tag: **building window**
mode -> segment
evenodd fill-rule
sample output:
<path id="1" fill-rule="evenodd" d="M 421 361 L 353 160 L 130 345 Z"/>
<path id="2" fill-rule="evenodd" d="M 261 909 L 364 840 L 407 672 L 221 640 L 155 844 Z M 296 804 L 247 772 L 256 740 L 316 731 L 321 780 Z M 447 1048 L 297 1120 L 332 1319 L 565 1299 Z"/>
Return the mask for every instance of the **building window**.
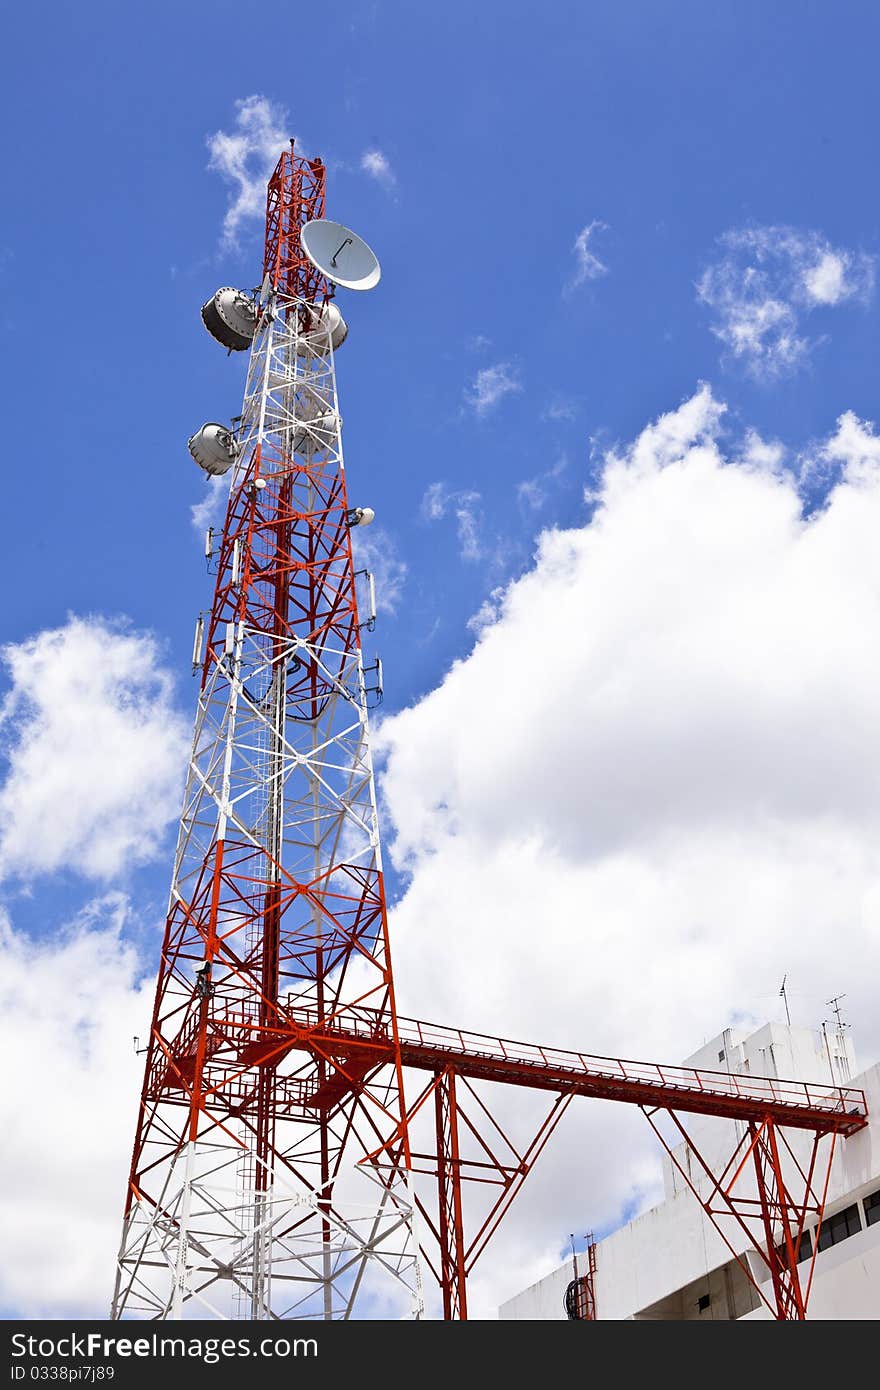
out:
<path id="1" fill-rule="evenodd" d="M 866 1222 L 868 1226 L 880 1222 L 880 1190 L 878 1190 L 864 1198 L 863 1206 L 864 1204 Z"/>
<path id="2" fill-rule="evenodd" d="M 802 1234 L 797 1249 L 797 1262 L 800 1263 L 810 1258 L 812 1251 L 812 1239 L 810 1230 L 805 1230 Z M 784 1266 L 786 1262 L 786 1251 L 784 1243 L 776 1247 L 776 1253 Z"/>
<path id="3" fill-rule="evenodd" d="M 861 1228 L 858 1206 L 854 1204 L 828 1217 L 822 1225 L 819 1235 L 817 1248 L 821 1251 L 844 1240 L 858 1232 Z"/>
<path id="4" fill-rule="evenodd" d="M 711 1301 L 709 1293 L 699 1297 L 698 1302 L 698 1309 L 700 1312 L 704 1311 L 710 1307 Z"/>
<path id="5" fill-rule="evenodd" d="M 722 1063 L 725 1059 L 725 1051 L 721 1050 L 718 1054 L 718 1061 Z"/>

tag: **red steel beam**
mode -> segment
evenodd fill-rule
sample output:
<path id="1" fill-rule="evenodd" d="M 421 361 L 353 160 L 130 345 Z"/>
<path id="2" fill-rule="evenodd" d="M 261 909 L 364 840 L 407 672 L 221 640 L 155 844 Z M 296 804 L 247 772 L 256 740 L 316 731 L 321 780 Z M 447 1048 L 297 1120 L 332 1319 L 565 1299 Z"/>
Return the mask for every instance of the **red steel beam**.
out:
<path id="1" fill-rule="evenodd" d="M 743 1163 L 729 1182 L 719 1183 L 707 1167 L 722 1208 L 695 1195 L 776 1319 L 804 1318 L 809 1289 L 802 1289 L 796 1254 L 808 1210 L 822 1218 L 825 1196 L 813 1197 L 812 1176 L 816 1145 L 828 1135 L 833 1148 L 836 1137 L 852 1135 L 867 1126 L 867 1105 L 863 1090 L 616 1059 L 522 1043 L 398 1017 L 393 1030 L 386 1012 L 355 1005 L 321 1018 L 316 1011 L 280 1003 L 271 1024 L 219 1010 L 210 1021 L 225 1039 L 224 1053 L 203 1058 L 200 1085 L 220 1093 L 236 1083 L 239 1056 L 272 1080 L 278 1104 L 320 1112 L 389 1064 L 431 1072 L 432 1077 L 415 1110 L 434 1092 L 437 1152 L 427 1170 L 414 1163 L 414 1170 L 432 1173 L 438 1183 L 437 1227 L 419 1203 L 439 1246 L 439 1268 L 432 1267 L 442 1288 L 445 1319 L 467 1318 L 467 1275 L 543 1146 L 547 1122 L 524 1158 L 510 1170 L 497 1158 L 482 1166 L 496 1173 L 503 1191 L 470 1245 L 464 1238 L 460 1183 L 474 1176 L 458 1151 L 459 1109 L 455 1081 L 488 1081 L 558 1093 L 564 1108 L 576 1094 L 640 1105 L 656 1130 L 652 1112 L 664 1110 L 681 1130 L 678 1114 L 707 1114 L 744 1121 L 752 1135 L 773 1133 L 778 1126 L 812 1132 L 814 1151 L 802 1201 L 787 1194 L 775 1143 L 763 1149 L 754 1174 L 763 1224 L 759 1233 L 748 1218 L 756 1198 L 737 1198 L 732 1190 Z M 769 1299 L 723 1230 L 718 1217 L 725 1214 L 736 1219 L 773 1275 L 773 1299 Z M 305 1052 L 315 1063 L 315 1076 L 279 1077 L 275 1069 L 286 1053 Z M 168 1090 L 189 1090 L 185 1060 L 169 1057 Z M 375 1160 L 397 1142 L 415 1114 L 412 1110 L 389 1141 L 368 1158 Z M 678 1159 L 657 1131 L 674 1164 Z"/>
<path id="2" fill-rule="evenodd" d="M 755 1122 L 766 1116 L 788 1127 L 852 1134 L 867 1125 L 867 1107 L 864 1092 L 855 1088 L 841 1088 L 740 1076 L 733 1074 L 562 1053 L 554 1050 L 545 1061 L 494 1056 L 410 1039 L 403 1033 L 408 1020 L 400 1020 L 402 1065 L 426 1070 L 452 1064 L 460 1075 L 543 1090 L 567 1090 L 574 1094 L 638 1104 L 660 1105 L 687 1113 L 703 1113 Z"/>
<path id="3" fill-rule="evenodd" d="M 438 1202 L 438 1228 L 440 1252 L 440 1280 L 443 1298 L 445 1320 L 463 1320 L 467 1319 L 465 1245 L 463 1223 L 461 1183 L 462 1179 L 459 1146 L 458 1112 L 454 1071 L 448 1070 L 437 1074 L 435 1085 L 435 1112 L 437 1156 Z"/>
<path id="4" fill-rule="evenodd" d="M 791 1128 L 850 1135 L 865 1127 L 868 1113 L 864 1091 L 855 1087 L 839 1087 L 604 1057 L 527 1044 L 397 1017 L 400 1058 L 403 1066 L 438 1073 L 451 1066 L 460 1076 L 547 1091 L 557 1091 L 689 1113 L 707 1114 L 759 1123 L 768 1120 Z M 348 1074 L 352 1065 L 378 1067 L 393 1059 L 394 1051 L 386 1014 L 360 1008 L 321 1022 L 307 1010 L 280 1010 L 279 1027 L 262 1030 L 247 1022 L 249 1058 L 262 1046 L 274 1065 L 289 1050 L 305 1049 Z"/>
<path id="5" fill-rule="evenodd" d="M 805 1320 L 836 1143 L 837 1133 L 814 1132 L 806 1165 L 796 1156 L 780 1128 L 769 1118 L 759 1123 L 750 1122 L 737 1142 L 732 1156 L 720 1176 L 715 1172 L 688 1134 L 676 1112 L 665 1112 L 689 1149 L 687 1166 L 681 1160 L 681 1146 L 673 1147 L 655 1121 L 656 1112 L 645 1109 L 646 1116 L 670 1160 L 718 1232 L 760 1300 L 776 1320 Z M 802 1267 L 801 1244 L 809 1217 L 818 1218 L 813 1230 L 812 1251 L 806 1269 Z M 750 1249 L 770 1276 L 771 1297 L 766 1291 L 764 1282 L 751 1268 L 745 1252 Z M 701 1173 L 695 1181 L 690 1169 L 690 1160 L 694 1159 Z M 740 1245 L 736 1245 L 728 1232 L 732 1222 L 734 1235 L 739 1227 Z M 824 1143 L 824 1160 L 819 1162 L 819 1151 Z M 751 1184 L 746 1176 L 753 1168 Z"/>

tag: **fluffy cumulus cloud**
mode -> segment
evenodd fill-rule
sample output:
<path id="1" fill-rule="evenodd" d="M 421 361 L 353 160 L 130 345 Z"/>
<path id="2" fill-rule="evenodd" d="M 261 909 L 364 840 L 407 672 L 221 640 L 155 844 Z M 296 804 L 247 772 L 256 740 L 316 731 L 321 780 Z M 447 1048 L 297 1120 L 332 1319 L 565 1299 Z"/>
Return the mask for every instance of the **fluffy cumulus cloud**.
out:
<path id="1" fill-rule="evenodd" d="M 831 994 L 843 993 L 863 1059 L 880 1054 L 874 983 L 880 966 L 880 649 L 870 638 L 880 622 L 880 438 L 870 424 L 847 412 L 811 452 L 830 469 L 824 501 L 805 515 L 799 470 L 778 441 L 728 436 L 724 405 L 706 387 L 604 458 L 589 525 L 542 533 L 531 570 L 493 595 L 475 626 L 476 643 L 433 693 L 381 725 L 382 792 L 405 889 L 392 914 L 399 1002 L 402 1013 L 606 1055 L 678 1060 L 731 1022 L 779 1016 L 778 983 L 787 972 L 794 1022 L 818 1025 Z M 32 1104 L 33 1073 L 13 1066 L 1 1097 L 0 1217 L 8 1254 L 0 1274 L 0 1300 L 30 1316 L 91 1316 L 107 1306 L 140 1070 L 129 1040 L 146 1029 L 155 961 L 141 962 L 126 937 L 128 904 L 111 891 L 39 943 L 21 934 L 0 914 L 0 1042 L 8 1055 L 48 1059 L 52 1083 L 39 1107 Z M 76 620 L 4 651 L 10 685 L 2 714 L 7 773 L 0 795 L 3 869 L 25 874 L 72 864 L 104 877 L 156 844 L 175 809 L 186 738 L 152 639 L 99 620 Z M 472 1313 L 483 1315 L 557 1263 L 569 1231 L 600 1230 L 658 1195 L 657 1143 L 636 1109 L 577 1100 L 479 1265 L 471 1289 Z M 500 1092 L 490 1103 L 513 1140 L 526 1143 L 540 1119 L 541 1096 Z M 425 496 L 426 515 L 452 515 L 469 501 L 438 486 Z"/>
<path id="2" fill-rule="evenodd" d="M 854 412 L 848 411 L 839 418 L 835 432 L 830 438 L 812 443 L 795 460 L 804 494 L 810 499 L 811 505 L 820 505 L 833 481 L 844 474 L 851 482 L 863 475 L 872 476 L 875 469 L 880 463 L 880 440 L 870 423 L 859 420 Z"/>
<path id="3" fill-rule="evenodd" d="M 27 1061 L 7 1067 L 0 1100 L 0 1127 L 6 1140 L 0 1153 L 0 1214 L 5 1256 L 0 1267 L 0 1303 L 30 1318 L 107 1315 L 142 1064 L 134 1055 L 132 1036 L 147 1030 L 156 959 L 149 959 L 147 980 L 134 945 L 123 936 L 130 916 L 124 895 L 110 889 L 68 920 L 46 919 L 37 938 L 15 930 L 5 907 L 0 907 L 0 1047 L 7 1058 Z M 66 869 L 107 881 L 154 855 L 177 808 L 188 733 L 172 702 L 172 686 L 154 639 L 117 623 L 71 618 L 64 626 L 1 650 L 8 686 L 0 711 L 5 776 L 0 787 L 0 872 L 8 881 Z"/>
<path id="4" fill-rule="evenodd" d="M 27 1317 L 85 1317 L 108 1316 L 143 1060 L 135 1056 L 131 1037 L 149 1027 L 152 981 L 141 982 L 135 951 L 121 940 L 127 908 L 121 895 L 109 894 L 91 904 L 47 942 L 36 943 L 15 932 L 4 914 L 0 914 L 0 1045 L 6 1058 L 28 1059 L 33 1065 L 9 1065 L 0 1094 L 0 1123 L 5 1141 L 0 1152 L 0 1224 L 4 1233 L 4 1258 L 0 1265 L 0 1302 Z"/>
<path id="5" fill-rule="evenodd" d="M 219 130 L 208 136 L 209 168 L 219 173 L 230 188 L 229 204 L 223 220 L 222 235 L 224 244 L 230 248 L 236 246 L 242 223 L 265 215 L 266 182 L 291 134 L 286 110 L 263 95 L 255 94 L 235 102 L 236 115 L 233 127 L 230 131 Z"/>
<path id="6" fill-rule="evenodd" d="M 869 485 L 873 482 L 876 471 L 880 468 L 880 440 L 870 422 L 860 421 L 853 411 L 847 411 L 838 419 L 836 432 L 821 446 L 822 459 L 842 466 L 847 481 L 854 483 L 861 481 Z"/>
<path id="7" fill-rule="evenodd" d="M 817 1027 L 832 993 L 845 992 L 856 1043 L 866 1063 L 880 1054 L 875 988 L 880 958 L 880 650 L 872 636 L 880 624 L 880 440 L 866 423 L 845 414 L 820 449 L 836 469 L 823 504 L 805 515 L 796 467 L 786 467 L 781 446 L 753 434 L 727 444 L 725 408 L 705 387 L 623 447 L 606 453 L 589 525 L 542 533 L 532 569 L 492 599 L 471 655 L 455 664 L 437 690 L 382 725 L 384 803 L 394 832 L 392 854 L 406 885 L 393 917 L 399 1005 L 406 1014 L 613 1056 L 678 1061 L 734 1021 L 779 1017 L 778 984 L 787 971 L 795 1023 Z M 485 1313 L 556 1263 L 568 1231 L 601 1228 L 656 1193 L 658 1149 L 641 1115 L 624 1107 L 583 1101 L 574 1105 L 477 1271 L 473 1304 Z M 496 1101 L 514 1131 L 527 1129 L 528 1100 L 518 1093 Z"/>
<path id="8" fill-rule="evenodd" d="M 759 226 L 730 230 L 720 238 L 721 257 L 704 271 L 698 284 L 698 297 L 712 312 L 712 331 L 732 357 L 740 360 L 755 374 L 775 376 L 795 369 L 808 355 L 815 341 L 806 330 L 805 319 L 812 310 L 839 306 L 849 301 L 866 302 L 874 289 L 874 259 L 865 253 L 834 247 L 820 233 L 781 226 Z"/>
<path id="9" fill-rule="evenodd" d="M 152 857 L 176 812 L 188 738 L 185 723 L 174 708 L 172 683 L 153 637 L 98 619 L 70 619 L 66 625 L 1 649 L 9 686 L 0 710 L 0 731 L 6 767 L 0 790 L 0 874 L 26 876 L 66 868 L 105 880 Z"/>
<path id="10" fill-rule="evenodd" d="M 507 362 L 501 362 L 478 371 L 471 386 L 465 391 L 465 403 L 479 416 L 484 416 L 494 409 L 505 396 L 519 393 L 523 390 L 516 368 Z"/>
<path id="11" fill-rule="evenodd" d="M 388 158 L 381 150 L 374 148 L 364 152 L 361 159 L 361 169 L 373 178 L 387 187 L 393 187 L 396 182 L 396 176 Z"/>

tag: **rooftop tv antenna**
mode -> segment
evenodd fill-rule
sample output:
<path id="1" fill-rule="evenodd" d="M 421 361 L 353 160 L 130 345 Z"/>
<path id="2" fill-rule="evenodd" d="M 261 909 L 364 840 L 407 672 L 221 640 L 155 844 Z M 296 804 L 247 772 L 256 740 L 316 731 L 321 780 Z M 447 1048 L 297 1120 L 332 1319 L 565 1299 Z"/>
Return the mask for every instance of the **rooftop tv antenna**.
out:
<path id="1" fill-rule="evenodd" d="M 840 995 L 835 996 L 826 1002 L 826 1007 L 829 1007 L 835 1015 L 837 1023 L 837 1031 L 841 1033 L 850 1026 L 842 1021 L 840 1002 L 847 995 L 844 993 Z"/>
<path id="2" fill-rule="evenodd" d="M 791 1021 L 786 989 L 787 973 L 783 976 L 783 980 L 778 994 L 783 998 L 788 1026 L 791 1027 Z"/>

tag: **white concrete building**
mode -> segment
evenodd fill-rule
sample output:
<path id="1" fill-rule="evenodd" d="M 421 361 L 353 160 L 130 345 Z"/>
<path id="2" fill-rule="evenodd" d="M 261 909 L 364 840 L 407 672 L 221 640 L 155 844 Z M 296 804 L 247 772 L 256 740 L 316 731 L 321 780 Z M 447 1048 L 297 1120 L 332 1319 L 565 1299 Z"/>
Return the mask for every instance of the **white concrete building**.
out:
<path id="1" fill-rule="evenodd" d="M 880 1317 L 880 1064 L 856 1075 L 854 1055 L 848 1033 L 820 1033 L 773 1023 L 749 1034 L 730 1028 L 685 1061 L 684 1066 L 862 1088 L 866 1094 L 870 1125 L 849 1138 L 837 1140 L 807 1313 L 808 1319 L 875 1319 Z M 713 1224 L 666 1153 L 663 1157 L 665 1200 L 605 1238 L 596 1247 L 595 1292 L 598 1319 L 665 1320 L 767 1318 L 771 1316 Z M 514 1320 L 565 1319 L 564 1295 L 573 1273 L 569 1259 L 558 1270 L 500 1306 L 499 1317 Z M 688 1135 L 716 1174 L 727 1164 L 743 1131 L 740 1122 L 692 1115 L 683 1117 Z M 749 1255 L 747 1235 L 728 1220 L 724 1232 L 758 1278 L 769 1280 L 769 1270 L 756 1254 Z M 675 1148 L 677 1158 L 702 1193 L 708 1191 L 708 1179 L 698 1171 L 686 1142 Z M 799 1158 L 807 1153 L 811 1137 L 786 1129 L 785 1134 Z M 812 1252 L 814 1217 L 808 1221 L 802 1260 Z"/>

